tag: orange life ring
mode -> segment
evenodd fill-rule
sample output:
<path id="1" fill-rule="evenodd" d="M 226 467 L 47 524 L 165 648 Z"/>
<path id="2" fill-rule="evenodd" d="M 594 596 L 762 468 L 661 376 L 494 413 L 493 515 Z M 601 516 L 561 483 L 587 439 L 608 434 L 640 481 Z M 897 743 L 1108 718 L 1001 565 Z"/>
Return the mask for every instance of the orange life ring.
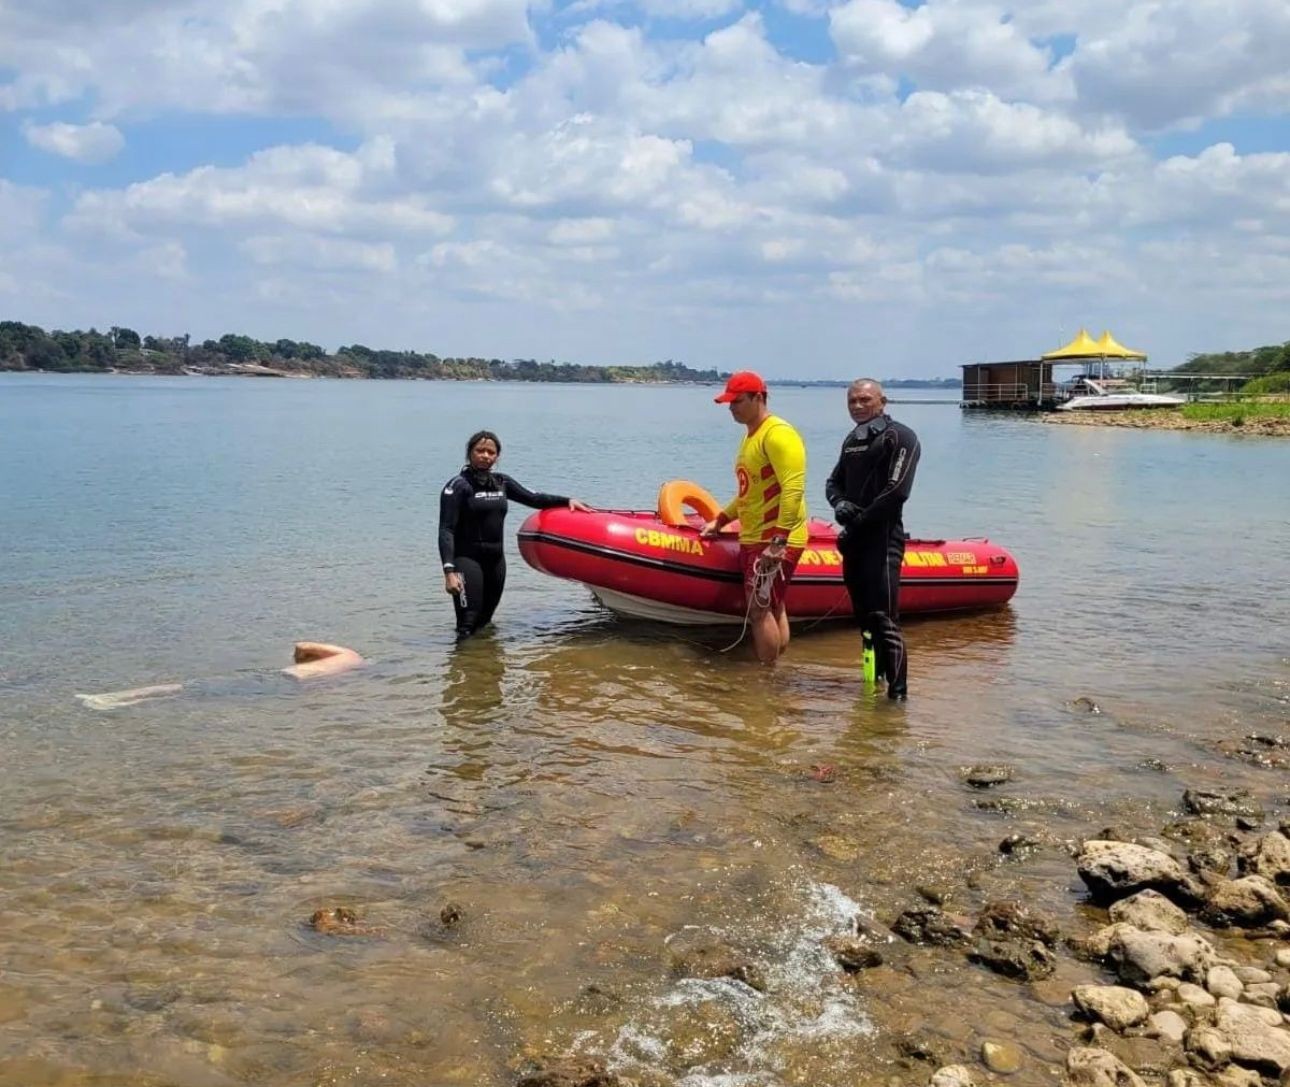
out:
<path id="1" fill-rule="evenodd" d="M 673 480 L 663 484 L 658 495 L 657 511 L 659 519 L 666 524 L 676 527 L 689 525 L 684 508 L 691 509 L 706 521 L 716 518 L 723 509 L 714 497 L 700 485 L 687 480 Z"/>

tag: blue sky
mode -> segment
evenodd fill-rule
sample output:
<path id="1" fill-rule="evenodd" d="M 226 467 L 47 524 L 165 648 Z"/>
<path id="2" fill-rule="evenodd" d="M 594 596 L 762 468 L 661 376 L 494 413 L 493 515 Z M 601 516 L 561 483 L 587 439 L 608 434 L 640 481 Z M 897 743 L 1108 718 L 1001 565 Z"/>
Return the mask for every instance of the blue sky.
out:
<path id="1" fill-rule="evenodd" d="M 1290 7 L 1283 2 L 1039 0 L 1013 8 L 980 0 L 787 0 L 649 0 L 531 5 L 519 0 L 50 0 L 17 0 L 0 9 L 0 237 L 9 258 L 0 272 L 0 317 L 59 327 L 124 324 L 149 333 L 217 336 L 225 331 L 462 354 L 609 363 L 673 359 L 725 368 L 754 365 L 777 377 L 947 375 L 972 358 L 1032 355 L 1082 325 L 1108 327 L 1167 366 L 1198 350 L 1246 347 L 1290 338 L 1290 76 Z"/>

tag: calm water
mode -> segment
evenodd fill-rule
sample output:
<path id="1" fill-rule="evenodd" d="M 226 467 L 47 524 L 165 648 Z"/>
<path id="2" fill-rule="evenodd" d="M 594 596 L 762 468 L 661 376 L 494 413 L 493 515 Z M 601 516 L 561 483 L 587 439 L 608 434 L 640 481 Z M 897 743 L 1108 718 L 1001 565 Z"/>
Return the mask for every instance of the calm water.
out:
<path id="1" fill-rule="evenodd" d="M 0 375 L 0 992 L 0 1084 L 508 1084 L 527 1057 L 575 1050 L 607 1061 L 640 1084 L 885 1084 L 876 1054 L 890 1026 L 936 1029 L 954 1044 L 1061 1028 L 1063 1012 L 975 969 L 941 978 L 941 1007 L 903 973 L 879 992 L 838 982 L 818 942 L 865 912 L 889 919 L 919 883 L 981 869 L 967 912 L 1005 875 L 981 861 L 1012 830 L 1074 838 L 1112 820 L 1159 824 L 1187 785 L 1233 774 L 1263 792 L 1283 786 L 1272 774 L 1225 761 L 1211 747 L 1221 737 L 1286 728 L 1290 685 L 1290 443 L 1046 425 L 1031 420 L 964 417 L 954 405 L 899 403 L 892 411 L 919 431 L 925 451 L 906 525 L 928 536 L 990 535 L 1018 555 L 1023 585 L 1007 611 L 910 624 L 912 701 L 897 708 L 858 690 L 854 632 L 830 626 L 804 632 L 775 672 L 716 650 L 730 639 L 615 622 L 578 586 L 538 576 L 515 555 L 497 630 L 455 649 L 433 541 L 440 485 L 459 465 L 465 435 L 485 425 L 503 436 L 503 467 L 526 484 L 617 506 L 651 507 L 660 482 L 684 475 L 727 497 L 738 430 L 705 389 Z M 771 977 L 767 996 L 671 977 L 667 941 L 692 925 L 754 950 Z M 824 514 L 823 483 L 847 424 L 843 390 L 790 389 L 772 395 L 809 444 L 811 512 Z M 351 645 L 374 662 L 365 673 L 300 688 L 276 675 L 302 637 Z M 958 780 L 961 766 L 1000 759 L 1018 768 L 1010 795 L 1031 806 L 1011 821 L 978 809 Z M 1057 911 L 1071 912 L 1070 865 L 1056 853 L 1005 877 Z M 179 697 L 96 713 L 73 696 L 177 681 Z M 327 939 L 303 924 L 315 908 L 352 906 L 370 934 Z M 1050 1082 L 1039 1043 L 1017 1083 Z M 451 900 L 465 919 L 446 931 L 437 918 Z M 822 762 L 838 770 L 830 786 L 810 778 Z M 1071 706 L 1080 695 L 1096 699 L 1100 716 Z"/>

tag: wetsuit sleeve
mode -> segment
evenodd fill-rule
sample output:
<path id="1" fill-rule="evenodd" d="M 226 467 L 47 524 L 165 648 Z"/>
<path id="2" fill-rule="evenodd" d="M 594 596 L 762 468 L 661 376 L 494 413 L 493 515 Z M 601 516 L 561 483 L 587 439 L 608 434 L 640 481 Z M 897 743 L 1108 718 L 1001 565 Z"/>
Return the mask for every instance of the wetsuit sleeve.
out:
<path id="1" fill-rule="evenodd" d="M 565 496 L 530 491 L 509 476 L 499 475 L 502 481 L 507 499 L 537 509 L 543 509 L 567 506 L 569 502 L 569 497 Z"/>
<path id="2" fill-rule="evenodd" d="M 913 431 L 905 427 L 891 427 L 887 432 L 890 444 L 888 466 L 883 487 L 871 502 L 863 508 L 856 524 L 898 516 L 903 505 L 911 493 L 916 469 L 920 455 L 920 444 Z"/>
<path id="3" fill-rule="evenodd" d="M 847 498 L 843 489 L 844 473 L 844 457 L 841 452 L 837 461 L 828 478 L 825 490 L 826 499 L 830 507 L 836 508 L 839 502 Z"/>
<path id="4" fill-rule="evenodd" d="M 778 519 L 775 528 L 786 536 L 803 523 L 806 515 L 805 505 L 806 451 L 800 436 L 788 424 L 775 426 L 766 437 L 764 447 L 766 457 L 773 469 L 780 486 Z"/>
<path id="5" fill-rule="evenodd" d="M 457 486 L 457 479 L 450 480 L 441 493 L 438 538 L 440 558 L 445 568 L 453 566 L 455 559 L 455 534 L 458 522 L 461 515 L 464 496 L 463 490 Z"/>

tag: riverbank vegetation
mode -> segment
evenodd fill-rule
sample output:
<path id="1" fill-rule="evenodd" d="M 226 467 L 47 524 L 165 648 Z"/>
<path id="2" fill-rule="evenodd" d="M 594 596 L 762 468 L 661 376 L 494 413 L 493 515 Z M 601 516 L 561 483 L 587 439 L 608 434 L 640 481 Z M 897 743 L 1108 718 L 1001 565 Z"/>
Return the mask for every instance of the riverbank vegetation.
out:
<path id="1" fill-rule="evenodd" d="M 1280 345 L 1268 345 L 1248 350 L 1198 354 L 1189 355 L 1188 361 L 1175 368 L 1177 373 L 1208 374 L 1242 374 L 1259 376 L 1280 373 L 1290 374 L 1290 340 Z"/>
<path id="2" fill-rule="evenodd" d="M 576 383 L 718 382 L 729 376 L 714 369 L 696 369 L 672 360 L 638 365 L 585 366 L 551 361 L 442 357 L 430 353 L 373 349 L 361 344 L 344 345 L 332 353 L 313 343 L 283 339 L 269 342 L 231 333 L 194 344 L 188 335 L 172 337 L 141 335 L 133 329 L 114 326 L 107 331 L 46 331 L 36 326 L 5 320 L 0 323 L 0 370 L 74 372 L 360 378 L 414 378 L 444 380 L 496 380 Z"/>

